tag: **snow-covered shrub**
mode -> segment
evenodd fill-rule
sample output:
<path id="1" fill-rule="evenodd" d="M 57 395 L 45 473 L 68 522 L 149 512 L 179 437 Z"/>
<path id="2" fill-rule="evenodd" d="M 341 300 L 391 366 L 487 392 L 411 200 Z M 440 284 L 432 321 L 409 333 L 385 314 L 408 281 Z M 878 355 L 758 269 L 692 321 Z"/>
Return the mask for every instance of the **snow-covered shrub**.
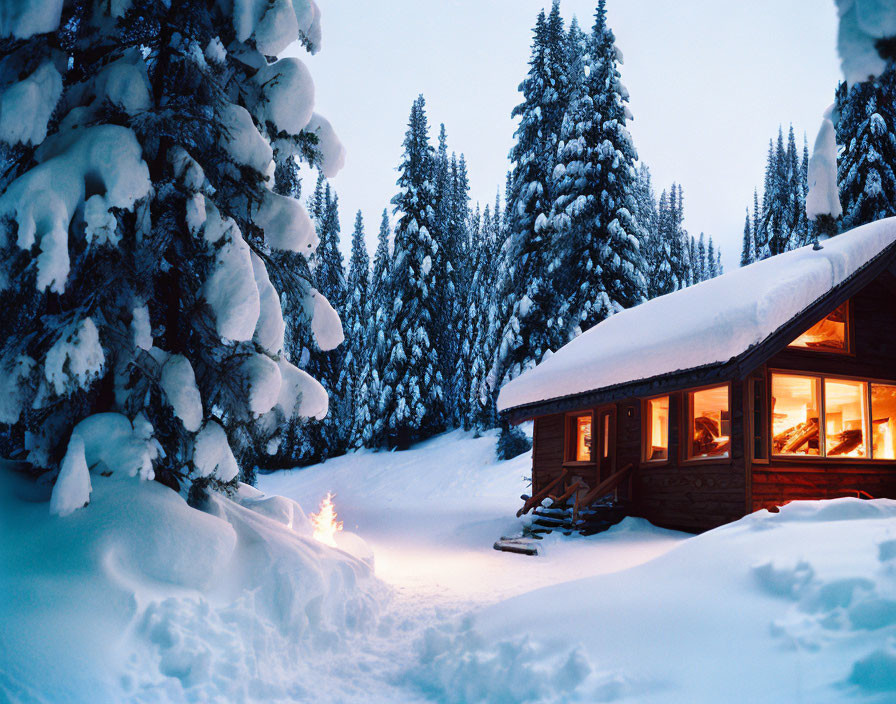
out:
<path id="1" fill-rule="evenodd" d="M 299 320 L 325 349 L 343 339 L 337 313 L 311 285 L 308 260 L 318 244 L 313 225 L 297 199 L 297 158 L 333 175 L 345 157 L 328 121 L 314 113 L 314 85 L 301 59 L 276 57 L 296 40 L 313 54 L 320 42 L 319 12 L 314 0 L 211 0 L 204 2 L 34 0 L 26 4 L 7 3 L 0 12 L 0 300 L 0 417 L 3 452 L 28 461 L 38 471 L 61 471 L 60 483 L 70 487 L 53 504 L 63 514 L 85 503 L 91 486 L 82 469 L 140 474 L 187 492 L 195 481 L 214 486 L 234 485 L 240 462 L 248 472 L 293 414 L 324 415 L 328 404 L 321 386 L 285 357 L 281 292 L 303 312 Z M 95 443 L 124 443 L 125 455 L 104 456 Z"/>

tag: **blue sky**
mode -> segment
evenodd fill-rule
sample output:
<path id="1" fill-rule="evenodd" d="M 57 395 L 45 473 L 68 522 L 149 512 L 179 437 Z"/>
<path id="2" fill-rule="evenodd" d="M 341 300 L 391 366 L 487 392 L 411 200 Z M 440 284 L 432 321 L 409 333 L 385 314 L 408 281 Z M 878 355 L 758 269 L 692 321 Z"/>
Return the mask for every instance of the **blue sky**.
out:
<path id="1" fill-rule="evenodd" d="M 715 0 L 608 0 L 608 17 L 626 61 L 620 68 L 635 119 L 630 126 L 640 158 L 650 166 L 658 192 L 674 180 L 684 185 L 686 226 L 694 236 L 703 231 L 721 243 L 726 267 L 738 265 L 745 207 L 752 202 L 753 187 L 761 184 L 768 140 L 781 124 L 794 124 L 800 146 L 805 131 L 811 148 L 823 111 L 831 102 L 840 75 L 836 50 L 836 11 L 832 0 L 752 0 L 748 2 L 719 2 Z M 423 92 L 434 142 L 440 121 L 446 124 L 450 149 L 466 153 L 474 201 L 491 202 L 504 181 L 515 126 L 509 114 L 521 95 L 516 91 L 527 70 L 532 25 L 540 8 L 548 3 L 537 0 L 394 0 L 378 3 L 353 0 L 319 0 L 323 21 L 323 48 L 317 56 L 305 58 L 317 83 L 317 109 L 331 120 L 349 152 L 344 170 L 331 181 L 340 196 L 343 248 L 347 253 L 355 211 L 361 208 L 366 222 L 369 248 L 373 249 L 381 213 L 395 191 L 396 170 L 411 102 Z M 584 28 L 590 28 L 596 0 L 561 0 L 561 11 L 567 22 L 575 14 Z"/>

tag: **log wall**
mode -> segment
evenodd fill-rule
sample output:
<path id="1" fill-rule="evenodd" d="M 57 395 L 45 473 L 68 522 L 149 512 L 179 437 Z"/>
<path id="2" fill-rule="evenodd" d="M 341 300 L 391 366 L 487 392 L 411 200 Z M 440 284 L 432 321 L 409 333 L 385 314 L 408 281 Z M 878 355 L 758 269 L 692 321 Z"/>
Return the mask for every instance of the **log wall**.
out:
<path id="1" fill-rule="evenodd" d="M 844 355 L 789 349 L 784 349 L 769 360 L 767 369 L 802 371 L 840 376 L 896 381 L 896 278 L 886 272 L 851 298 L 853 354 Z M 791 500 L 833 498 L 856 495 L 857 490 L 866 492 L 876 498 L 896 498 L 896 462 L 859 461 L 814 459 L 782 459 L 773 457 L 768 464 L 754 464 L 752 468 L 752 509 L 772 508 Z"/>

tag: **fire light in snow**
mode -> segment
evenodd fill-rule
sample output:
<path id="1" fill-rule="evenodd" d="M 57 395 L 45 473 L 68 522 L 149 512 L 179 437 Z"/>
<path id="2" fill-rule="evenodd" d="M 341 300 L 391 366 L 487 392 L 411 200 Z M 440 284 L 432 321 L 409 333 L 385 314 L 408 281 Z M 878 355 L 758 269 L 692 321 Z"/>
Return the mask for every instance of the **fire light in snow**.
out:
<path id="1" fill-rule="evenodd" d="M 331 492 L 328 492 L 326 497 L 321 501 L 319 513 L 309 515 L 313 526 L 313 537 L 317 540 L 332 547 L 336 547 L 335 534 L 343 529 L 343 523 L 337 520 L 337 516 L 334 505 L 332 501 L 333 496 Z"/>

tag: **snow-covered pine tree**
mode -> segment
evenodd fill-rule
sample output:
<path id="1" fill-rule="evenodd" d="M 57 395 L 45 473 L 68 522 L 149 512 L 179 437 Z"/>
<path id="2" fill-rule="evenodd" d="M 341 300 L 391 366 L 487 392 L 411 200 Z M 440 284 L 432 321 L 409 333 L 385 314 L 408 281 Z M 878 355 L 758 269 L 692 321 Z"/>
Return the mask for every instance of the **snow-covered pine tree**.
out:
<path id="1" fill-rule="evenodd" d="M 705 271 L 703 280 L 714 278 L 719 275 L 717 257 L 715 247 L 711 236 L 710 235 L 706 250 Z M 701 233 L 701 242 L 703 237 L 703 233 Z"/>
<path id="2" fill-rule="evenodd" d="M 850 86 L 841 82 L 836 95 L 836 105 L 839 118 L 836 122 L 837 143 L 843 147 L 838 159 L 838 183 L 843 211 L 842 226 L 847 229 L 896 214 L 896 65 L 891 61 L 877 78 Z"/>
<path id="3" fill-rule="evenodd" d="M 391 255 L 389 242 L 391 230 L 387 209 L 383 209 L 372 273 L 370 277 L 364 339 L 367 352 L 367 370 L 362 375 L 366 382 L 359 408 L 356 412 L 356 433 L 364 447 L 379 448 L 387 445 L 387 412 L 393 393 L 383 384 L 388 360 L 393 301 L 391 285 Z"/>
<path id="4" fill-rule="evenodd" d="M 626 125 L 631 116 L 627 106 L 628 92 L 622 84 L 617 66 L 621 56 L 615 45 L 615 37 L 606 22 L 605 0 L 600 0 L 588 46 L 586 74 L 572 97 L 564 118 L 554 177 L 555 200 L 550 221 L 557 264 L 553 265 L 556 294 L 562 303 L 559 308 L 564 342 L 618 311 L 639 304 L 646 296 L 644 264 L 640 250 L 642 234 L 635 216 L 637 180 L 634 164 L 638 157 Z"/>
<path id="5" fill-rule="evenodd" d="M 757 261 L 761 259 L 762 243 L 760 239 L 762 235 L 760 230 L 761 222 L 758 194 L 758 189 L 754 188 L 753 201 L 752 228 L 752 234 L 754 246 L 753 261 Z"/>
<path id="6" fill-rule="evenodd" d="M 710 263 L 707 256 L 707 251 L 704 233 L 701 232 L 697 242 L 693 269 L 694 283 L 703 281 L 711 277 L 710 272 Z"/>
<path id="7" fill-rule="evenodd" d="M 343 319 L 344 330 L 346 335 L 345 352 L 342 368 L 344 380 L 339 384 L 345 395 L 340 401 L 344 411 L 342 415 L 348 429 L 347 447 L 357 447 L 361 445 L 364 425 L 369 423 L 365 395 L 369 384 L 365 375 L 370 371 L 366 358 L 368 353 L 367 341 L 365 337 L 367 317 L 369 313 L 368 296 L 369 291 L 370 263 L 365 240 L 363 217 L 360 209 L 356 215 L 353 232 Z"/>
<path id="8" fill-rule="evenodd" d="M 466 392 L 468 399 L 468 414 L 464 424 L 464 428 L 480 430 L 494 427 L 497 420 L 492 396 L 489 389 L 487 378 L 490 362 L 494 355 L 496 339 L 489 335 L 493 328 L 493 319 L 495 311 L 494 283 L 497 277 L 497 261 L 502 239 L 502 216 L 500 198 L 497 194 L 493 209 L 486 206 L 482 219 L 476 252 L 474 281 L 471 286 L 470 315 L 475 324 L 470 332 L 473 341 L 470 361 L 469 386 Z"/>
<path id="9" fill-rule="evenodd" d="M 429 142 L 424 98 L 421 94 L 413 104 L 406 134 L 398 184 L 400 192 L 391 200 L 399 217 L 396 227 L 391 277 L 393 300 L 391 327 L 389 331 L 389 356 L 383 381 L 391 395 L 386 411 L 388 440 L 390 445 L 405 449 L 410 443 L 444 429 L 444 382 L 435 344 L 443 313 L 437 306 L 436 288 L 441 284 L 435 277 L 434 263 L 438 246 L 431 233 L 436 230 L 435 217 L 434 151 Z"/>
<path id="10" fill-rule="evenodd" d="M 510 155 L 513 166 L 508 182 L 506 202 L 506 237 L 501 250 L 500 279 L 497 284 L 498 300 L 494 337 L 499 341 L 489 374 L 489 385 L 494 394 L 507 381 L 539 362 L 546 352 L 558 346 L 561 340 L 556 324 L 555 306 L 557 301 L 552 284 L 547 278 L 548 264 L 553 257 L 547 228 L 553 199 L 553 172 L 562 121 L 567 99 L 566 60 L 568 56 L 568 43 L 559 12 L 559 2 L 554 1 L 549 17 L 540 11 L 536 22 L 528 75 L 519 86 L 524 101 L 514 108 L 511 116 L 521 118 Z"/>
<path id="11" fill-rule="evenodd" d="M 749 211 L 748 208 L 746 211 L 741 258 L 740 261 L 740 266 L 746 266 L 752 263 L 754 259 L 755 246 L 754 242 Z"/>
<path id="12" fill-rule="evenodd" d="M 465 156 L 461 154 L 459 160 L 452 153 L 451 164 L 451 203 L 446 254 L 450 262 L 456 295 L 452 316 L 452 335 L 456 338 L 459 331 L 465 330 L 469 325 L 469 304 L 472 294 L 471 287 L 475 269 L 471 264 L 477 255 L 472 240 L 472 228 L 480 225 L 478 220 L 474 221 L 469 206 L 469 184 Z M 467 395 L 469 386 L 471 343 L 470 338 L 454 340 L 453 357 L 454 368 L 450 378 L 450 398 L 448 402 L 452 425 L 457 428 L 464 424 L 469 411 Z"/>
<path id="13" fill-rule="evenodd" d="M 668 293 L 675 290 L 675 280 L 673 270 L 673 242 L 669 236 L 671 215 L 670 214 L 668 193 L 664 190 L 660 194 L 657 210 L 656 228 L 652 238 L 653 243 L 649 248 L 646 259 L 648 277 L 647 284 L 647 298 L 654 298 Z"/>
<path id="14" fill-rule="evenodd" d="M 295 415 L 324 416 L 328 400 L 322 387 L 283 355 L 284 324 L 276 282 L 305 307 L 307 322 L 321 347 L 331 349 L 343 341 L 338 315 L 310 283 L 306 261 L 316 248 L 315 231 L 304 209 L 274 177 L 294 173 L 287 162 L 299 156 L 335 174 L 343 152 L 327 121 L 313 113 L 313 83 L 300 59 L 274 57 L 297 39 L 312 53 L 321 41 L 317 6 L 307 0 L 273 0 L 265 11 L 243 15 L 230 2 L 164 3 L 141 0 L 125 3 L 32 1 L 28 13 L 2 13 L 0 157 L 9 166 L 0 179 L 2 289 L 0 422 L 5 423 L 4 450 L 29 462 L 36 471 L 57 470 L 64 455 L 76 452 L 83 461 L 69 464 L 155 478 L 181 491 L 232 484 L 240 474 L 235 454 L 250 467 L 255 454 L 274 447 L 284 420 Z M 301 264 L 287 273 L 277 270 L 277 251 L 294 252 Z M 85 504 L 87 495 L 66 498 Z"/>

